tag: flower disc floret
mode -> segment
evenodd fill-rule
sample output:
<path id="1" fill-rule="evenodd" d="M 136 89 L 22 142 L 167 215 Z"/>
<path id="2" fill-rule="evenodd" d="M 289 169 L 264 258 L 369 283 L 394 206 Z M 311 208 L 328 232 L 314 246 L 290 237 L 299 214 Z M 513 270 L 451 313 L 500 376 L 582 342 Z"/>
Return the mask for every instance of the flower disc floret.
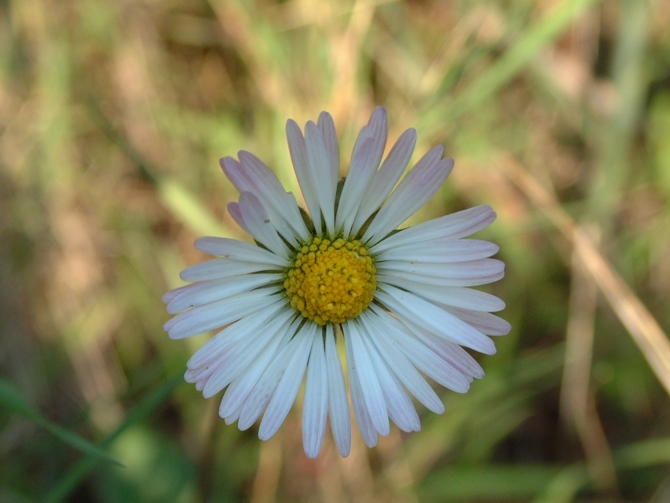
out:
<path id="1" fill-rule="evenodd" d="M 321 325 L 329 323 L 342 323 L 348 319 L 357 317 L 372 301 L 376 284 L 376 271 L 373 258 L 369 255 L 367 249 L 357 240 L 347 240 L 340 238 L 333 240 L 320 237 L 315 237 L 300 248 L 296 254 L 291 268 L 287 271 L 284 286 L 292 307 L 297 310 L 305 317 Z"/>

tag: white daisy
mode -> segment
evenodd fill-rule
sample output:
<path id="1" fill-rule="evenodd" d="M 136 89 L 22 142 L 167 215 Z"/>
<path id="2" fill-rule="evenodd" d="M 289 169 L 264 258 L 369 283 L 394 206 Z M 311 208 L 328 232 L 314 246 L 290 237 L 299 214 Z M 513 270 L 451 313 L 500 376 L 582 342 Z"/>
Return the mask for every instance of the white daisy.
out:
<path id="1" fill-rule="evenodd" d="M 306 373 L 303 409 L 303 441 L 307 457 L 319 455 L 328 417 L 339 453 L 348 456 L 351 443 L 351 428 L 346 383 L 335 339 L 344 338 L 349 389 L 359 430 L 367 446 L 374 447 L 379 435 L 389 434 L 389 417 L 402 431 L 418 431 L 421 425 L 409 393 L 430 410 L 442 414 L 445 406 L 423 375 L 456 392 L 466 392 L 473 378 L 483 378 L 483 370 L 463 347 L 487 354 L 496 353 L 490 335 L 505 335 L 511 325 L 490 313 L 504 309 L 504 303 L 495 296 L 467 288 L 496 281 L 504 276 L 504 263 L 491 257 L 499 248 L 486 240 L 462 239 L 489 225 L 496 217 L 490 206 L 478 206 L 398 231 L 398 227 L 434 195 L 451 172 L 454 159 L 444 158 L 442 145 L 429 150 L 398 184 L 414 150 L 417 132 L 411 128 L 401 135 L 382 163 L 389 127 L 385 108 L 377 108 L 356 141 L 347 178 L 339 179 L 340 164 L 337 137 L 332 117 L 323 111 L 316 124 L 308 121 L 304 134 L 293 120 L 287 122 L 287 136 L 292 162 L 309 212 L 302 210 L 291 193 L 287 193 L 270 169 L 253 154 L 241 150 L 238 160 L 228 157 L 221 160 L 222 169 L 242 195 L 227 207 L 235 220 L 257 244 L 210 236 L 196 240 L 198 250 L 220 257 L 185 269 L 180 277 L 193 283 L 165 294 L 168 312 L 177 315 L 164 325 L 171 338 L 180 339 L 215 329 L 222 329 L 190 358 L 185 376 L 207 399 L 227 387 L 218 412 L 228 425 L 236 421 L 241 430 L 249 428 L 262 416 L 258 436 L 265 441 L 275 433 L 288 415 Z"/>

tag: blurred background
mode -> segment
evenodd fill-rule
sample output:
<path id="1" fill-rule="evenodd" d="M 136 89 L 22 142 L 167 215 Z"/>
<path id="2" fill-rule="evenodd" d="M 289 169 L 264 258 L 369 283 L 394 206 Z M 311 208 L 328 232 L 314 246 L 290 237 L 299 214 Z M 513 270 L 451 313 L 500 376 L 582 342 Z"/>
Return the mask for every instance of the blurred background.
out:
<path id="1" fill-rule="evenodd" d="M 668 0 L 0 0 L 0 502 L 196 502 L 670 502 L 670 346 L 664 332 L 670 325 L 670 8 Z M 171 342 L 161 327 L 168 318 L 160 295 L 181 284 L 178 271 L 205 258 L 191 244 L 201 234 L 246 238 L 224 209 L 239 196 L 218 168 L 218 158 L 246 149 L 264 159 L 289 189 L 298 194 L 283 131 L 288 117 L 302 124 L 328 109 L 339 128 L 344 175 L 355 136 L 377 104 L 389 108 L 391 142 L 408 126 L 419 131 L 415 160 L 438 142 L 457 160 L 452 177 L 415 218 L 421 220 L 479 204 L 493 205 L 499 220 L 479 235 L 498 243 L 508 271 L 504 280 L 485 288 L 508 302 L 502 316 L 514 325 L 510 335 L 497 339 L 498 355 L 479 357 L 488 375 L 463 395 L 439 389 L 447 410 L 441 417 L 419 408 L 424 431 L 407 435 L 395 429 L 373 450 L 366 449 L 356 431 L 351 457 L 341 460 L 328 433 L 320 458 L 308 460 L 302 452 L 299 405 L 275 437 L 262 444 L 254 427 L 244 433 L 217 418 L 218 398 L 207 400 L 182 378 L 187 359 L 209 336 Z"/>

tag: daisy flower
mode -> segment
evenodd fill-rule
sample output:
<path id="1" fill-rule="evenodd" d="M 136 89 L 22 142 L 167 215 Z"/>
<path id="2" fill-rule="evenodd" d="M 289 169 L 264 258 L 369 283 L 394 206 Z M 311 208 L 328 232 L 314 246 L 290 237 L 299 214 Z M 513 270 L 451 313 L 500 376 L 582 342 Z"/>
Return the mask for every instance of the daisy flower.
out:
<path id="1" fill-rule="evenodd" d="M 236 421 L 241 431 L 250 427 L 262 416 L 258 435 L 263 441 L 274 435 L 287 416 L 305 378 L 302 418 L 303 446 L 308 457 L 315 458 L 321 449 L 328 418 L 338 452 L 347 457 L 351 444 L 351 424 L 347 384 L 360 434 L 367 445 L 374 448 L 380 435 L 389 435 L 389 418 L 404 432 L 417 431 L 422 427 L 410 394 L 432 412 L 443 413 L 444 404 L 424 376 L 461 394 L 485 372 L 465 348 L 489 355 L 496 352 L 491 336 L 508 334 L 511 325 L 490 313 L 502 310 L 505 304 L 495 296 L 468 288 L 498 280 L 504 276 L 504 263 L 491 257 L 499 248 L 491 242 L 465 238 L 489 225 L 497 216 L 489 206 L 475 207 L 407 228 L 399 227 L 437 192 L 452 170 L 453 158 L 443 158 L 444 146 L 435 146 L 401 179 L 415 148 L 416 130 L 405 130 L 381 162 L 387 141 L 388 121 L 386 109 L 378 107 L 356 140 L 346 178 L 340 178 L 339 146 L 332 117 L 324 111 L 316 123 L 309 121 L 303 131 L 290 119 L 286 128 L 291 159 L 307 208 L 302 209 L 263 162 L 247 151 L 220 160 L 223 171 L 240 193 L 239 201 L 228 204 L 230 214 L 256 243 L 207 236 L 196 241 L 196 248 L 217 258 L 184 269 L 181 278 L 193 283 L 165 294 L 168 313 L 176 314 L 164 327 L 174 340 L 221 329 L 189 359 L 185 376 L 208 399 L 226 388 L 218 413 L 228 425 Z M 344 339 L 347 381 L 336 345 L 337 336 Z"/>

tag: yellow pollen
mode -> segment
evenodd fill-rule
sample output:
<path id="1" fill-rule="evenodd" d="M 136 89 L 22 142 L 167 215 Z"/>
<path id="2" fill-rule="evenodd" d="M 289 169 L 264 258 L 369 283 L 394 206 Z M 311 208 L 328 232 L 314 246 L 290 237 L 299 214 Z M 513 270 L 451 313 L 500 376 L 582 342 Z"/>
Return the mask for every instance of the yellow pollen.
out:
<path id="1" fill-rule="evenodd" d="M 284 284 L 291 306 L 297 310 L 304 316 L 321 325 L 329 323 L 343 323 L 346 319 L 357 317 L 373 299 L 373 293 L 376 287 L 376 271 L 372 259 L 368 254 L 366 248 L 357 240 L 350 241 L 340 238 L 333 241 L 315 236 L 311 241 L 303 245 L 296 254 L 293 265 L 286 273 Z"/>

